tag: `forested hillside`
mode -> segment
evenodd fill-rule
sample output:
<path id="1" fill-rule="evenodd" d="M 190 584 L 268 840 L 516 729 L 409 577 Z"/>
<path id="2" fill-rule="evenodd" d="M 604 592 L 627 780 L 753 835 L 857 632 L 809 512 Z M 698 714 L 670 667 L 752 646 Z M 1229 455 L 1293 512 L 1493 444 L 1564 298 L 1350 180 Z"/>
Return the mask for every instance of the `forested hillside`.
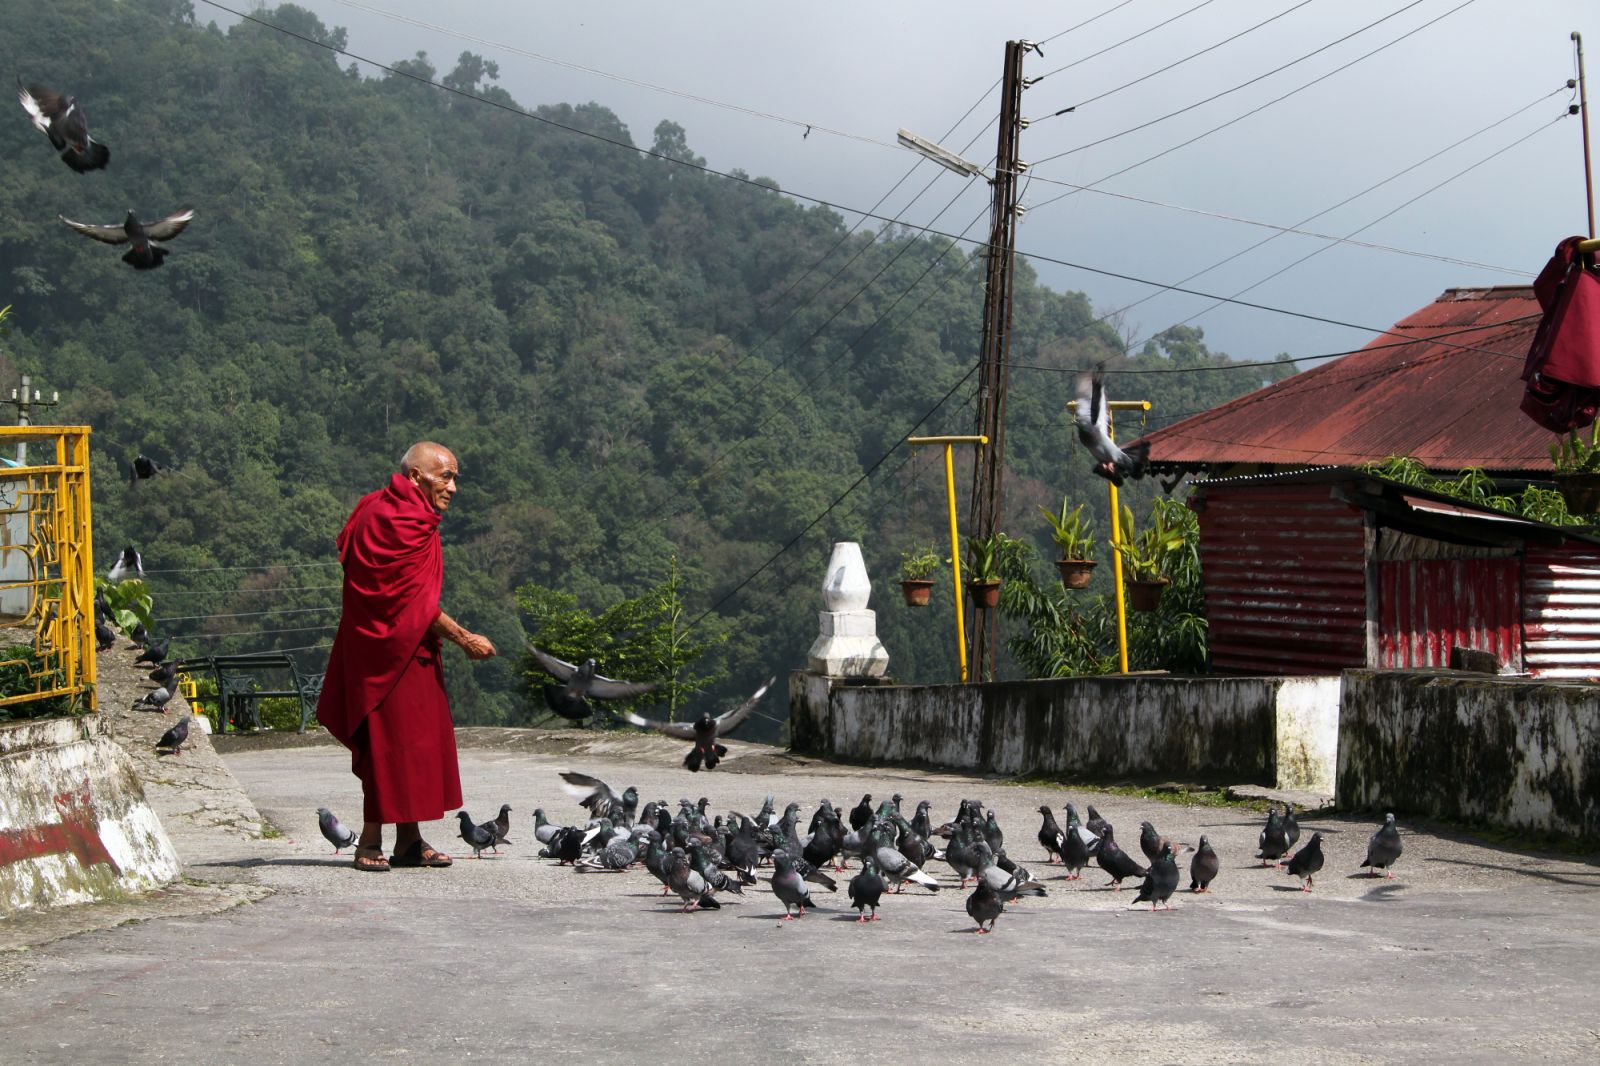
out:
<path id="1" fill-rule="evenodd" d="M 943 543 L 942 475 L 935 455 L 886 454 L 910 432 L 970 432 L 983 264 L 971 251 L 900 229 L 850 231 L 838 213 L 781 196 L 775 181 L 739 182 L 671 162 L 694 157 L 684 130 L 667 120 L 641 141 L 601 105 L 511 100 L 475 57 L 406 59 L 403 68 L 507 106 L 497 107 L 399 77 L 341 66 L 333 52 L 247 22 L 224 33 L 197 20 L 186 0 L 53 0 L 5 20 L 4 69 L 77 95 L 113 157 L 106 171 L 79 176 L 63 166 L 17 107 L 0 126 L 0 305 L 14 305 L 0 386 L 24 372 L 63 398 L 54 418 L 95 427 L 95 541 L 102 572 L 125 543 L 142 549 L 160 615 L 184 652 L 326 645 L 337 616 L 332 540 L 355 498 L 378 485 L 410 441 L 437 438 L 459 454 L 463 488 L 445 523 L 447 609 L 500 646 L 499 660 L 447 668 L 459 722 L 520 723 L 530 718 L 515 683 L 524 630 L 513 593 L 527 581 L 562 590 L 594 610 L 663 582 L 677 557 L 689 621 L 729 637 L 712 651 L 720 700 L 801 664 L 815 632 L 823 565 L 833 539 L 860 539 L 880 590 L 873 601 L 897 677 L 940 681 L 953 677 L 948 616 L 902 609 L 891 594 L 900 551 L 915 542 Z M 1066 421 L 1072 367 L 1219 364 L 1196 330 L 1180 329 L 1126 362 L 1117 336 L 1081 295 L 1045 290 L 1023 265 L 1018 286 L 1009 436 L 1008 531 L 1044 541 L 1036 505 L 1081 495 L 1104 517 L 1105 497 Z M 117 224 L 130 207 L 149 218 L 183 206 L 197 213 L 162 269 L 138 273 L 55 219 Z M 1261 371 L 1112 378 L 1156 403 L 1156 414 L 1191 413 L 1261 384 Z M 312 38 L 340 45 L 344 34 L 287 4 L 258 16 Z M 130 488 L 126 462 L 144 451 L 169 472 Z M 560 124 L 653 149 L 663 160 L 518 114 L 522 106 Z"/>

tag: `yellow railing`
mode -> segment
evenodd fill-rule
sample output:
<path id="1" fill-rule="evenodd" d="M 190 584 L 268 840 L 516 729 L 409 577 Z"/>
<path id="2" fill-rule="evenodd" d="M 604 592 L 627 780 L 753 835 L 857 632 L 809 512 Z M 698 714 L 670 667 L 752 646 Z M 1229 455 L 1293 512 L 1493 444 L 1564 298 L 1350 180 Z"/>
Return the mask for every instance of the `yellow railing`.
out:
<path id="1" fill-rule="evenodd" d="M 96 659 L 93 608 L 94 593 L 89 470 L 89 427 L 0 427 L 0 456 L 9 461 L 20 444 L 28 451 L 22 466 L 0 465 L 0 677 L 8 678 L 7 695 L 0 695 L 0 706 L 57 697 L 69 697 L 83 709 L 93 709 Z M 31 648 L 32 656 L 20 656 L 16 648 Z"/>

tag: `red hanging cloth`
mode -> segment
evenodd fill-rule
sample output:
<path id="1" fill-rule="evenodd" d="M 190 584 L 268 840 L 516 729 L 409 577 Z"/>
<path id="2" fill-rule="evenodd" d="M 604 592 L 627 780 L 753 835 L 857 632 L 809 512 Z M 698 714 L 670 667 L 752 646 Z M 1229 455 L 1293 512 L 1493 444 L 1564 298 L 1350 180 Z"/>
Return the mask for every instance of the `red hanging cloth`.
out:
<path id="1" fill-rule="evenodd" d="M 1527 385 L 1520 409 L 1551 432 L 1564 433 L 1593 424 L 1600 409 L 1600 278 L 1586 268 L 1578 244 L 1586 238 L 1577 235 L 1563 240 L 1534 283 L 1534 291 L 1544 313 L 1529 351 L 1522 376 Z"/>

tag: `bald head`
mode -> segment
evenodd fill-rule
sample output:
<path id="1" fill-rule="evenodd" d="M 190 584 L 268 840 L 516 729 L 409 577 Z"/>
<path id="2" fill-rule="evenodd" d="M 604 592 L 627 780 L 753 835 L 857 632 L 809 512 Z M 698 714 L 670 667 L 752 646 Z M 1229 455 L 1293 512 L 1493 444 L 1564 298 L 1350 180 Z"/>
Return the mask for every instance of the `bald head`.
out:
<path id="1" fill-rule="evenodd" d="M 452 453 L 442 445 L 429 441 L 420 441 L 408 448 L 401 460 L 400 474 L 418 487 L 438 511 L 444 513 L 457 489 L 458 464 Z"/>

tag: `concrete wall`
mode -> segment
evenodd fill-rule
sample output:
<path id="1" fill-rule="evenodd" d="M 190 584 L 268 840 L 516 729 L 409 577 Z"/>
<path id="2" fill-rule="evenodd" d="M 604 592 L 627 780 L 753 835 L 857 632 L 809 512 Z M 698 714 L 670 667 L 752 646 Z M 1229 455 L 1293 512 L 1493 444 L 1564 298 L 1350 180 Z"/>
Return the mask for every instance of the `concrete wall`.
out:
<path id="1" fill-rule="evenodd" d="M 858 761 L 911 762 L 1014 775 L 1030 771 L 1098 777 L 1154 775 L 1307 788 L 1332 787 L 1338 678 L 1177 678 L 1157 676 L 1077 678 L 946 686 L 840 685 L 813 674 L 795 673 L 790 685 L 792 742 L 796 750 Z M 1280 782 L 1284 752 L 1291 753 L 1292 781 Z M 1285 705 L 1293 722 L 1284 728 Z"/>
<path id="2" fill-rule="evenodd" d="M 0 724 L 0 916 L 27 908 L 87 902 L 146 891 L 176 880 L 181 872 L 180 862 L 157 817 L 145 801 L 139 779 L 127 754 L 106 735 L 102 718 L 92 717 Z"/>
<path id="3" fill-rule="evenodd" d="M 1398 811 L 1552 833 L 1600 842 L 1600 687 L 1575 683 L 1553 683 L 1438 671 L 1377 672 L 1349 671 L 1343 677 L 1336 799 L 1340 807 Z"/>

